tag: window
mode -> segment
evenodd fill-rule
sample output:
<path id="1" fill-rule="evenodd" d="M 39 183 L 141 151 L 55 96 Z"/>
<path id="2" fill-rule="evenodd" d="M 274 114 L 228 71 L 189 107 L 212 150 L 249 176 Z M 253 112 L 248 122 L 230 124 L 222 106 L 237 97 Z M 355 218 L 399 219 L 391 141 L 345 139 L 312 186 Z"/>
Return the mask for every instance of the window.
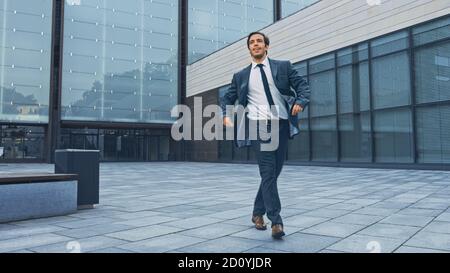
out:
<path id="1" fill-rule="evenodd" d="M 450 163 L 450 105 L 443 106 L 421 107 L 417 108 L 416 123 L 417 121 L 417 140 L 418 162 L 425 163 Z"/>
<path id="2" fill-rule="evenodd" d="M 413 40 L 415 46 L 421 45 L 429 43 L 450 37 L 450 17 L 449 17 L 439 20 L 426 24 L 413 28 Z"/>
<path id="3" fill-rule="evenodd" d="M 369 73 L 368 68 L 368 64 L 366 61 L 361 63 L 338 68 L 338 91 L 339 96 L 338 101 L 339 109 L 339 113 L 351 113 L 363 111 L 368 111 L 370 108 L 369 83 L 368 76 Z"/>
<path id="4" fill-rule="evenodd" d="M 174 120 L 170 115 L 170 110 L 177 104 L 178 38 L 178 0 L 162 1 L 106 1 L 84 0 L 75 5 L 65 1 L 64 26 L 64 58 L 62 76 L 62 120 L 81 120 L 135 122 L 170 123 Z"/>
<path id="5" fill-rule="evenodd" d="M 281 1 L 282 9 L 282 16 L 283 18 L 303 9 L 319 1 L 317 0 L 283 0 Z"/>
<path id="6" fill-rule="evenodd" d="M 408 37 L 408 31 L 402 31 L 387 36 L 376 39 L 371 42 L 371 49 L 372 57 L 375 57 L 391 53 L 405 49 L 409 46 Z"/>
<path id="7" fill-rule="evenodd" d="M 48 123 L 48 109 L 50 89 L 50 70 L 52 23 L 52 0 L 46 0 L 26 1 L 4 0 L 0 2 L 0 23 L 2 34 L 0 40 L 2 53 L 0 59 L 0 121 Z"/>
<path id="8" fill-rule="evenodd" d="M 370 116 L 369 112 L 361 112 L 363 113 L 345 114 L 339 116 L 339 126 L 341 154 L 341 160 L 351 162 L 370 162 L 372 153 L 371 148 L 372 146 L 370 126 Z"/>
<path id="9" fill-rule="evenodd" d="M 333 162 L 337 161 L 336 124 L 336 116 L 331 117 L 311 118 L 312 144 L 312 161 L 328 161 Z"/>
<path id="10" fill-rule="evenodd" d="M 188 21 L 188 63 L 192 63 L 199 59 L 232 43 L 244 37 L 253 31 L 259 30 L 273 22 L 273 1 L 241 0 L 232 1 L 222 0 L 190 0 L 188 6 L 189 10 Z"/>
<path id="11" fill-rule="evenodd" d="M 289 140 L 288 145 L 288 157 L 287 155 L 289 161 L 309 161 L 310 147 L 309 131 L 308 114 L 307 108 L 305 111 L 298 114 L 299 120 L 299 125 L 300 133 L 291 140 Z"/>
<path id="12" fill-rule="evenodd" d="M 367 58 L 367 45 L 363 44 L 338 51 L 338 63 L 345 66 L 339 67 L 337 75 L 338 85 L 339 132 L 341 153 L 340 158 L 341 161 L 357 162 L 370 162 L 372 157 L 371 145 L 370 108 L 369 83 L 369 72 Z M 358 63 L 361 59 L 363 61 Z"/>
<path id="13" fill-rule="evenodd" d="M 375 155 L 376 162 L 393 163 L 409 163 L 413 162 L 412 145 L 412 129 L 411 114 L 409 109 L 398 109 L 394 110 L 378 111 L 374 113 Z"/>
<path id="14" fill-rule="evenodd" d="M 45 133 L 45 127 L 31 126 L 5 125 L 0 125 L 0 149 L 3 153 L 0 153 L 0 159 L 38 159 L 42 160 L 44 157 Z"/>
<path id="15" fill-rule="evenodd" d="M 436 102 L 441 101 L 450 100 L 450 42 L 440 44 L 429 47 L 417 49 L 415 52 L 415 65 L 416 97 L 416 102 L 419 103 Z"/>
<path id="16" fill-rule="evenodd" d="M 372 61 L 373 101 L 374 109 L 380 109 L 389 107 L 409 105 L 411 102 L 410 96 L 411 98 L 410 70 L 408 54 L 403 52 L 377 58 Z"/>

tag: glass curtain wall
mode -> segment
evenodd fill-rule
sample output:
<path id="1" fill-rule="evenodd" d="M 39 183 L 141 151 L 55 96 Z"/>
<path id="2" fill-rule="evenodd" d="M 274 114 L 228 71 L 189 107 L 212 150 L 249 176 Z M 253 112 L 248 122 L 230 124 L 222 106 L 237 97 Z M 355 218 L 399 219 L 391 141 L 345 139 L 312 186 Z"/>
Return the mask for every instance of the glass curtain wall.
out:
<path id="1" fill-rule="evenodd" d="M 273 11 L 274 1 L 244 0 L 189 0 L 188 3 L 188 63 L 192 63 L 203 57 L 220 49 L 244 37 L 249 33 L 260 29 L 274 22 L 274 16 Z"/>
<path id="2" fill-rule="evenodd" d="M 157 1 L 139 0 L 122 1 L 118 0 L 103 1 L 99 0 L 65 1 L 64 24 L 64 55 L 62 73 L 62 120 L 131 122 L 148 123 L 169 123 L 174 120 L 170 115 L 170 110 L 177 104 L 178 38 L 178 0 Z"/>
<path id="3" fill-rule="evenodd" d="M 376 163 L 426 163 L 441 164 L 450 163 L 450 17 L 446 17 L 377 38 L 294 64 L 300 74 L 308 79 L 311 90 L 311 103 L 307 110 L 299 115 L 301 134 L 290 140 L 287 158 L 292 162 L 298 161 Z M 245 160 L 248 152 L 244 150 L 237 150 L 223 140 L 220 144 L 220 159 L 224 161 L 237 160 Z M 219 96 L 223 95 L 225 88 L 221 88 Z M 250 160 L 255 159 L 250 152 Z"/>
<path id="4" fill-rule="evenodd" d="M 52 36 L 52 20 L 53 0 L 0 0 L 0 117 L 0 121 L 20 123 L 24 122 L 31 123 L 48 123 L 48 111 L 49 105 L 50 83 L 51 44 Z"/>
<path id="5" fill-rule="evenodd" d="M 319 1 L 320 0 L 281 0 L 281 2 L 282 18 L 283 18 L 299 11 Z"/>

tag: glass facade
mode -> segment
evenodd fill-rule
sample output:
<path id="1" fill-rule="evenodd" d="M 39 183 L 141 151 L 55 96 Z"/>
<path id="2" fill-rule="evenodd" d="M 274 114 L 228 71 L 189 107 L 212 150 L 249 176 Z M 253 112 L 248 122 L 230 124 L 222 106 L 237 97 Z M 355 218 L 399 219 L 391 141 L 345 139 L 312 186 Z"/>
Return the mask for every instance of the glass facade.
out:
<path id="1" fill-rule="evenodd" d="M 175 148 L 170 136 L 170 125 L 175 119 L 170 116 L 170 111 L 182 98 L 184 84 L 177 82 L 185 62 L 191 63 L 273 23 L 276 16 L 285 17 L 319 1 L 316 0 L 290 0 L 268 1 L 246 0 L 166 0 L 32 0 L 0 0 L 0 63 L 0 161 L 46 161 L 53 148 L 99 149 L 102 161 L 147 161 L 170 160 L 184 157 L 181 146 Z M 294 68 L 309 82 L 311 89 L 311 103 L 305 112 L 299 114 L 300 134 L 290 141 L 287 156 L 287 162 L 389 164 L 411 164 L 441 166 L 450 162 L 450 15 L 317 56 L 294 64 Z M 237 149 L 231 141 L 220 141 L 215 145 L 205 145 L 204 159 L 213 154 L 219 161 L 253 162 L 257 159 L 250 148 Z M 197 154 L 202 154 L 203 145 L 194 145 Z M 227 86 L 219 88 L 218 97 L 227 91 Z M 59 114 L 62 121 L 52 119 Z M 178 52 L 186 52 L 186 59 Z M 275 10 L 279 3 L 282 10 Z"/>
<path id="2" fill-rule="evenodd" d="M 415 81 L 416 121 L 417 163 L 450 163 L 450 17 L 420 26 L 412 29 L 412 39 L 416 48 L 414 52 Z"/>
<path id="3" fill-rule="evenodd" d="M 165 161 L 172 157 L 169 147 L 170 143 L 168 131 L 141 129 L 80 129 L 64 128 L 61 133 L 61 138 L 62 148 L 81 149 L 88 149 L 100 150 L 100 159 L 103 161 Z"/>
<path id="4" fill-rule="evenodd" d="M 283 18 L 303 9 L 319 1 L 320 0 L 281 0 L 281 4 L 282 16 Z"/>
<path id="5" fill-rule="evenodd" d="M 343 49 L 338 51 L 336 56 L 338 66 L 337 71 L 338 107 L 339 140 L 340 150 L 340 160 L 344 162 L 371 162 L 371 152 L 370 110 L 369 71 L 368 56 L 368 44 L 364 43 L 356 46 Z"/>
<path id="6" fill-rule="evenodd" d="M 337 139 L 336 128 L 336 82 L 334 69 L 335 65 L 333 53 L 309 60 L 309 81 L 311 93 L 310 113 L 311 129 L 311 135 L 312 161 L 337 161 L 337 147 L 336 143 Z"/>
<path id="7" fill-rule="evenodd" d="M 450 17 L 447 17 L 377 38 L 294 64 L 295 69 L 309 81 L 311 92 L 311 103 L 306 112 L 299 114 L 301 134 L 289 141 L 288 161 L 293 162 L 311 161 L 316 162 L 333 162 L 403 164 L 423 163 L 450 164 Z M 218 156 L 221 161 L 242 161 L 245 150 L 237 151 L 228 144 L 220 146 L 222 158 Z M 220 96 L 226 91 L 222 90 Z"/>
<path id="8" fill-rule="evenodd" d="M 0 159 L 7 160 L 26 160 L 33 159 L 42 160 L 44 157 L 45 129 L 46 128 L 39 126 L 4 125 L 0 125 Z"/>
<path id="9" fill-rule="evenodd" d="M 308 161 L 310 153 L 310 136 L 308 132 L 309 130 L 309 111 L 306 111 L 299 113 L 299 122 L 300 134 L 298 135 L 288 143 L 288 151 L 287 156 L 288 160 L 293 161 Z M 294 65 L 294 69 L 296 69 L 301 76 L 306 77 L 308 73 L 307 62 L 301 62 Z"/>
<path id="10" fill-rule="evenodd" d="M 19 0 L 0 0 L 0 64 L 0 121 L 9 122 L 17 122 L 48 123 L 48 118 L 50 83 L 51 42 L 52 38 L 52 0 L 37 0 L 33 1 Z"/>
<path id="11" fill-rule="evenodd" d="M 260 29 L 274 22 L 274 1 L 243 0 L 188 0 L 188 63 L 192 63 L 199 59 L 228 45 L 247 35 L 249 33 Z"/>
<path id="12" fill-rule="evenodd" d="M 73 1 L 65 1 L 64 24 L 64 60 L 62 70 L 62 108 L 61 119 L 66 120 L 167 123 L 173 121 L 169 111 L 177 104 L 178 42 L 178 0 L 161 1 L 133 0 L 129 1 L 111 0 L 106 1 L 94 0 Z"/>

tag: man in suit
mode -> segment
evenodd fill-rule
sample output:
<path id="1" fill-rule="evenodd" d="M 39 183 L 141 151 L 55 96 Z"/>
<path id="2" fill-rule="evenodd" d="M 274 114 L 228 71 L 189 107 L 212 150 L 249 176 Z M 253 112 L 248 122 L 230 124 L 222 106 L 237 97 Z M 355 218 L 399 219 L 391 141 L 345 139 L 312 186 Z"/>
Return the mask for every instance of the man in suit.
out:
<path id="1" fill-rule="evenodd" d="M 221 107 L 223 112 L 223 124 L 228 127 L 234 127 L 233 119 L 227 111 L 227 105 L 233 105 L 236 101 L 248 111 L 245 115 L 245 120 L 237 120 L 238 136 L 242 125 L 255 120 L 259 130 L 266 132 L 273 130 L 270 134 L 278 134 L 278 147 L 274 150 L 268 151 L 261 149 L 261 144 L 267 142 L 258 134 L 256 139 L 249 139 L 248 133 L 244 133 L 245 138 L 236 140 L 237 147 L 252 146 L 256 154 L 261 178 L 261 182 L 255 199 L 252 220 L 257 230 L 266 230 L 263 216 L 266 212 L 271 224 L 273 237 L 278 239 L 285 235 L 281 215 L 280 217 L 281 205 L 277 185 L 277 179 L 281 171 L 286 156 L 288 139 L 299 133 L 297 113 L 304 111 L 309 102 L 310 93 L 308 84 L 293 68 L 289 61 L 272 60 L 267 57 L 269 46 L 269 38 L 261 32 L 251 32 L 247 38 L 247 46 L 253 62 L 242 70 L 234 74 L 231 85 L 226 93 L 220 100 Z M 276 122 L 278 126 L 272 125 Z"/>

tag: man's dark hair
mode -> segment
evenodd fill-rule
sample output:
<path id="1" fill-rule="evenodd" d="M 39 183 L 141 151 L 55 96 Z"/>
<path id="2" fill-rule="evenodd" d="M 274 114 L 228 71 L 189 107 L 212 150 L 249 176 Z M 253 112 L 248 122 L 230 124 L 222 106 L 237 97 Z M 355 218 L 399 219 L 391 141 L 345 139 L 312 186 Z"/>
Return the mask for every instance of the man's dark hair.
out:
<path id="1" fill-rule="evenodd" d="M 264 39 L 265 45 L 269 45 L 270 41 L 268 37 L 263 33 L 258 31 L 254 31 L 256 32 L 251 32 L 247 37 L 247 47 L 250 48 L 249 45 L 250 40 L 251 36 L 255 35 L 256 34 L 262 35 Z"/>

